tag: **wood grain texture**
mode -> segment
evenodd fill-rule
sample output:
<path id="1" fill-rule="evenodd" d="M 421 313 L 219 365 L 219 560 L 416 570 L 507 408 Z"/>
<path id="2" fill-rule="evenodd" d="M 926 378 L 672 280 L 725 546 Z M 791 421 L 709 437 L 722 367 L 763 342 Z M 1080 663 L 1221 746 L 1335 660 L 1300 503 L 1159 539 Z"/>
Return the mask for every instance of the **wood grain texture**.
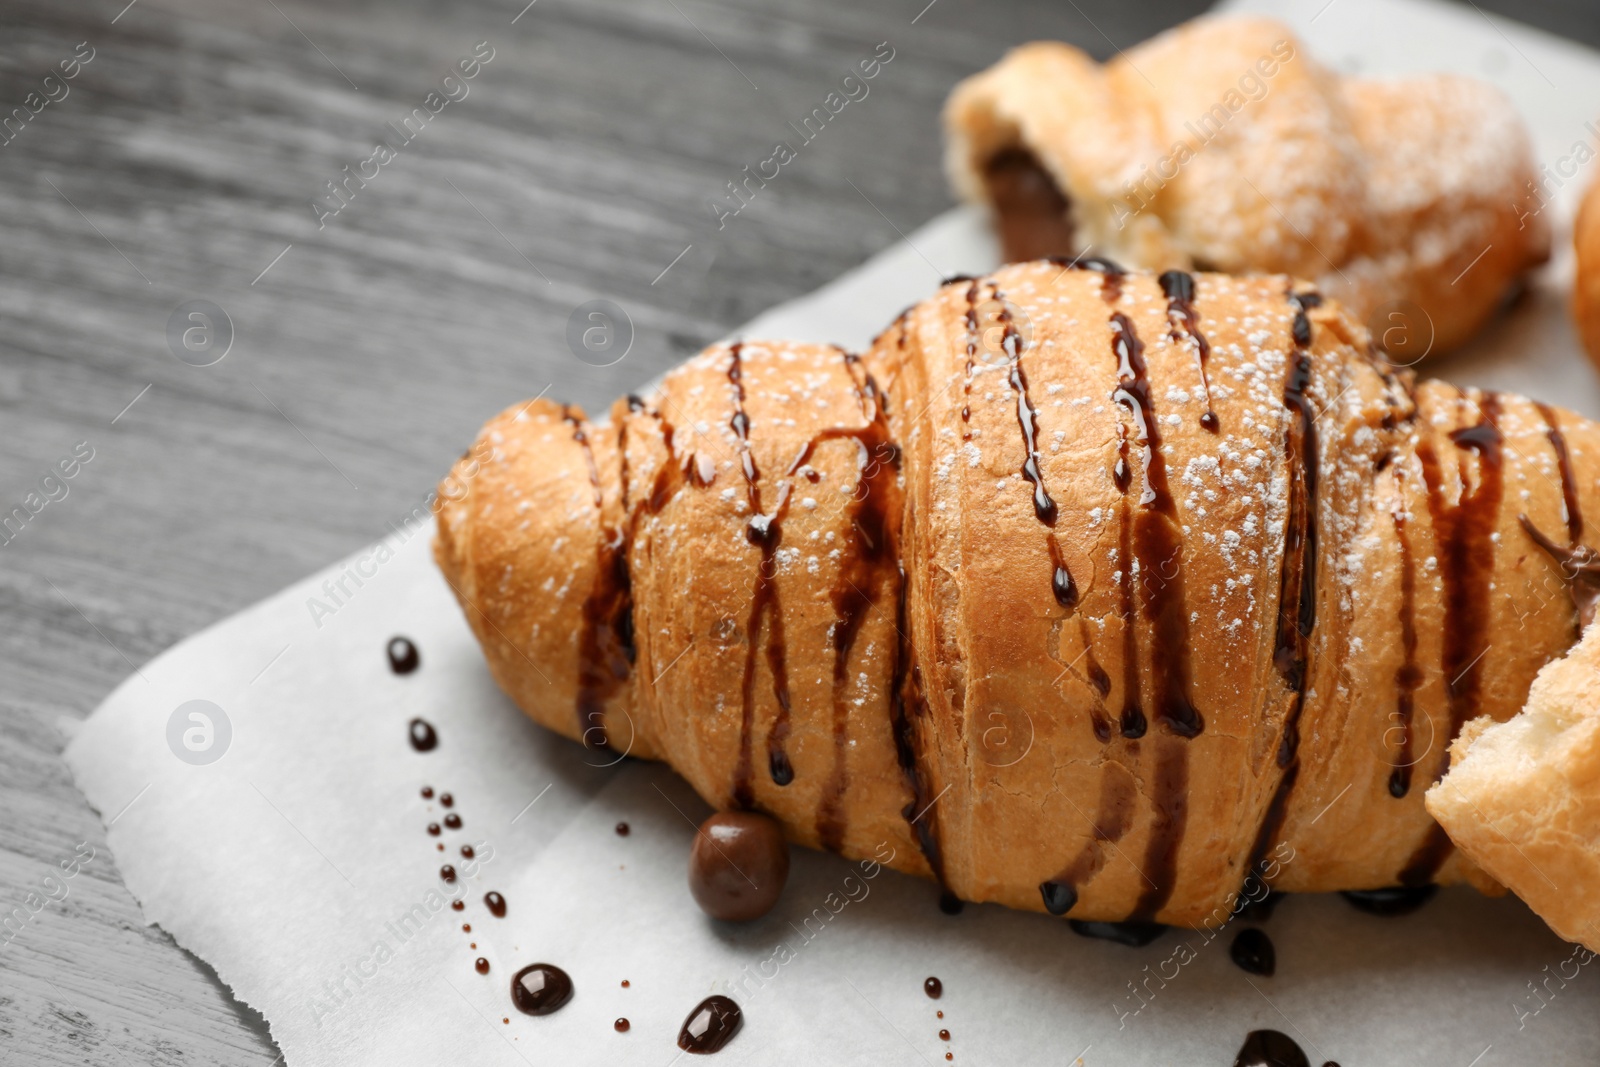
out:
<path id="1" fill-rule="evenodd" d="M 490 413 L 539 390 L 598 409 L 769 305 L 815 288 L 950 205 L 938 162 L 937 110 L 951 85 L 1021 40 L 1057 36 L 1103 57 L 1199 10 L 1191 0 L 1147 4 L 816 0 L 553 0 L 464 3 L 214 0 L 5 0 L 0 5 L 0 115 L 9 114 L 83 40 L 95 58 L 0 151 L 0 512 L 8 512 L 81 440 L 95 457 L 0 553 L 0 738 L 0 911 L 10 912 L 85 841 L 97 850 L 62 901 L 45 907 L 0 948 L 0 1063 L 270 1064 L 277 1055 L 260 1017 L 235 1003 L 206 966 L 145 925 L 59 755 L 70 731 L 131 669 L 188 635 L 377 537 L 418 502 Z M 864 100 L 850 106 L 721 231 L 704 202 L 765 157 L 860 58 L 887 39 L 897 51 Z M 480 40 L 496 51 L 462 100 L 451 103 L 321 230 L 310 204 L 345 167 L 367 157 L 382 125 L 405 117 Z M 629 357 L 605 369 L 571 355 L 564 338 L 571 310 L 596 296 L 622 304 L 638 331 Z M 192 368 L 168 352 L 165 323 L 176 305 L 202 297 L 225 308 L 237 335 L 226 359 Z M 1548 4 L 1549 26 L 1596 35 L 1577 10 Z"/>

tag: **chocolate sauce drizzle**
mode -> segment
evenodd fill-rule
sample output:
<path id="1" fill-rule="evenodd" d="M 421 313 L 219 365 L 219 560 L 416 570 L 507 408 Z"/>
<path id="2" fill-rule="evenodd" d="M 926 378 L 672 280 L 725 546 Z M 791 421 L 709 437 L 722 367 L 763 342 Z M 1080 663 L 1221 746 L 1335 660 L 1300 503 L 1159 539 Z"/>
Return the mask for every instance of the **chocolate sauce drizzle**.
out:
<path id="1" fill-rule="evenodd" d="M 588 747 L 604 750 L 611 746 L 604 715 L 604 704 L 628 677 L 636 656 L 632 624 L 632 602 L 627 537 L 605 523 L 601 478 L 583 422 L 567 404 L 562 406 L 562 419 L 572 426 L 572 437 L 584 450 L 599 527 L 595 578 L 582 606 L 583 625 L 579 633 L 578 683 L 575 704 L 581 741 Z M 625 441 L 619 437 L 619 447 L 625 453 Z"/>
<path id="2" fill-rule="evenodd" d="M 1066 914 L 1077 903 L 1080 889 L 1099 873 L 1106 861 L 1106 845 L 1115 846 L 1132 826 L 1136 797 L 1136 784 L 1132 776 L 1109 765 L 1100 767 L 1100 794 L 1092 836 L 1072 862 L 1053 878 L 1040 884 L 1040 890 L 1047 912 L 1057 916 Z"/>
<path id="3" fill-rule="evenodd" d="M 1191 274 L 1178 270 L 1170 270 L 1160 275 L 1159 282 L 1168 301 L 1168 318 L 1172 325 L 1169 338 L 1175 343 L 1181 339 L 1178 330 L 1179 323 L 1196 344 L 1196 364 L 1200 380 L 1205 409 L 1199 420 L 1201 426 L 1213 434 L 1219 432 L 1220 422 L 1212 406 L 1207 370 L 1211 346 L 1199 327 L 1198 315 L 1194 306 L 1195 282 Z"/>
<path id="4" fill-rule="evenodd" d="M 857 357 L 845 351 L 844 361 L 867 425 L 860 429 L 827 429 L 809 441 L 790 469 L 791 474 L 803 464 L 816 444 L 828 439 L 854 439 L 860 456 L 860 483 L 851 496 L 849 544 L 842 546 L 839 578 L 830 595 L 837 621 L 832 628 L 834 659 L 832 682 L 834 765 L 818 811 L 817 828 L 822 847 L 835 852 L 843 849 L 846 820 L 844 799 L 848 783 L 850 654 L 869 610 L 890 590 L 898 572 L 887 569 L 897 558 L 899 511 L 895 490 L 900 466 L 900 451 L 890 438 L 880 390 L 870 373 L 863 371 L 862 381 L 856 378 Z"/>
<path id="5" fill-rule="evenodd" d="M 767 661 L 779 710 L 768 736 L 769 777 L 780 787 L 792 781 L 793 771 L 784 746 L 788 735 L 791 700 L 788 683 L 783 615 L 776 585 L 776 551 L 782 539 L 781 522 L 787 510 L 791 487 L 784 484 L 772 515 L 763 513 L 758 468 L 749 444 L 750 421 L 745 409 L 746 395 L 743 378 L 743 342 L 730 345 L 730 362 L 726 375 L 733 388 L 734 411 L 728 422 L 739 442 L 739 459 L 751 512 L 745 531 L 746 539 L 761 550 L 755 577 L 750 612 L 746 625 L 746 649 L 741 694 L 740 746 L 732 793 L 734 805 L 744 811 L 753 808 L 752 738 L 755 702 L 756 656 L 765 623 Z"/>
<path id="6" fill-rule="evenodd" d="M 1486 391 L 1479 398 L 1480 423 L 1453 431 L 1449 437 L 1456 448 L 1477 453 L 1478 483 L 1469 490 L 1463 477 L 1458 502 L 1452 507 L 1444 500 L 1441 464 L 1431 439 L 1423 438 L 1416 450 L 1427 487 L 1428 504 L 1438 547 L 1437 556 L 1444 587 L 1444 622 L 1441 665 L 1446 683 L 1449 728 L 1432 781 L 1437 782 L 1449 768 L 1449 747 L 1464 724 L 1478 713 L 1484 659 L 1489 645 L 1490 591 L 1494 576 L 1495 546 L 1491 538 L 1496 531 L 1503 492 L 1503 437 L 1496 423 L 1501 407 L 1498 394 Z M 1417 887 L 1430 884 L 1454 847 L 1445 831 L 1434 823 L 1397 877 L 1404 887 Z"/>
<path id="7" fill-rule="evenodd" d="M 1289 481 L 1285 541 L 1280 574 L 1279 608 L 1275 636 L 1274 664 L 1292 694 L 1275 760 L 1282 774 L 1257 833 L 1245 874 L 1247 879 L 1258 876 L 1257 868 L 1283 826 L 1288 800 L 1298 777 L 1299 724 L 1309 683 L 1310 638 L 1315 625 L 1318 525 L 1316 513 L 1320 459 L 1315 414 L 1306 393 L 1311 382 L 1312 358 L 1308 350 L 1314 333 L 1306 312 L 1322 303 L 1316 292 L 1290 293 L 1286 296 L 1293 312 L 1290 331 L 1292 343 L 1283 395 L 1284 407 L 1293 413 L 1285 433 L 1285 454 Z"/>
<path id="8" fill-rule="evenodd" d="M 1132 487 L 1127 424 L 1118 420 L 1119 456 L 1112 476 L 1122 494 L 1119 516 L 1119 586 L 1124 632 L 1124 697 L 1120 723 L 1124 738 L 1140 738 L 1148 731 L 1140 666 L 1135 600 L 1142 600 L 1144 617 L 1151 625 L 1150 672 L 1154 722 L 1166 727 L 1167 735 L 1154 739 L 1154 817 L 1141 866 L 1147 884 L 1130 915 L 1130 921 L 1147 922 L 1168 902 L 1176 886 L 1178 855 L 1187 824 L 1188 756 L 1186 741 L 1199 735 L 1205 725 L 1190 696 L 1188 615 L 1181 568 L 1181 531 L 1168 485 L 1158 417 L 1152 399 L 1143 345 L 1130 318 L 1118 310 L 1111 315 L 1111 348 L 1117 360 L 1117 385 L 1112 398 L 1127 410 L 1143 446 L 1143 479 L 1138 511 L 1133 514 L 1129 494 Z M 1109 271 L 1103 294 L 1109 302 L 1120 296 L 1120 284 L 1113 288 Z M 1135 597 L 1135 563 L 1142 597 Z"/>
<path id="9" fill-rule="evenodd" d="M 1016 397 L 1016 417 L 1022 437 L 1024 459 L 1019 471 L 1032 488 L 1032 504 L 1037 520 L 1051 531 L 1046 538 L 1051 561 L 1051 590 L 1056 603 L 1069 610 L 1075 608 L 1079 596 L 1076 584 L 1066 563 L 1054 530 L 1059 515 L 1058 506 L 1049 492 L 1039 462 L 1038 434 L 1039 430 L 1038 410 L 1031 401 L 1027 377 L 1021 360 L 1025 345 L 1003 294 L 996 288 L 993 295 L 1001 309 L 998 316 L 1002 326 L 1002 348 L 1009 359 L 1008 382 Z"/>
<path id="10" fill-rule="evenodd" d="M 971 438 L 970 424 L 971 414 L 971 394 L 978 343 L 978 322 L 976 306 L 979 284 L 979 280 L 973 280 L 968 288 L 966 295 L 967 306 L 964 318 L 965 332 L 965 354 L 963 406 L 960 410 L 963 427 L 962 440 L 968 442 Z"/>
<path id="11" fill-rule="evenodd" d="M 1416 661 L 1417 635 L 1414 616 L 1415 586 L 1415 566 L 1409 540 L 1406 516 L 1397 510 L 1392 517 L 1395 529 L 1399 554 L 1401 604 L 1399 613 L 1403 659 L 1395 674 L 1396 696 L 1395 724 L 1400 733 L 1398 749 L 1394 757 L 1387 788 L 1394 798 L 1404 798 L 1411 785 L 1414 705 L 1414 693 L 1425 678 Z"/>
<path id="12" fill-rule="evenodd" d="M 1568 448 L 1555 411 L 1547 404 L 1536 402 L 1536 406 L 1547 428 L 1546 435 L 1556 457 L 1561 482 L 1563 498 L 1563 509 L 1562 518 L 1567 527 L 1569 543 L 1575 546 L 1581 541 L 1584 528 L 1584 523 L 1576 487 L 1576 480 Z"/>

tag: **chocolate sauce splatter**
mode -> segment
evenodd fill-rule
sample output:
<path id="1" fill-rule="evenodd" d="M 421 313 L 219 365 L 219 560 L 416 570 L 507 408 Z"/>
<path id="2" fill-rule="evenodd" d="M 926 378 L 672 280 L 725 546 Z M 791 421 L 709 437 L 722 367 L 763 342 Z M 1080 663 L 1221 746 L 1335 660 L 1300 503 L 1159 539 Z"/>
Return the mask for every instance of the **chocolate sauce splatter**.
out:
<path id="1" fill-rule="evenodd" d="M 1437 892 L 1439 886 L 1430 884 L 1416 887 L 1393 887 L 1368 890 L 1358 890 L 1342 891 L 1341 895 L 1354 907 L 1370 914 L 1389 917 L 1409 914 L 1419 909 L 1429 902 Z"/>
<path id="2" fill-rule="evenodd" d="M 414 718 L 409 722 L 408 732 L 411 745 L 418 752 L 432 751 L 438 745 L 438 737 L 433 725 L 420 718 Z"/>
<path id="3" fill-rule="evenodd" d="M 402 636 L 397 636 L 389 640 L 386 648 L 388 660 L 394 674 L 405 675 L 413 672 L 420 666 L 420 658 L 416 646 L 408 639 Z"/>
<path id="4" fill-rule="evenodd" d="M 1161 936 L 1167 928 L 1164 924 L 1140 921 L 1106 922 L 1069 919 L 1068 923 L 1074 932 L 1085 937 L 1110 941 L 1131 947 L 1142 947 L 1151 943 Z"/>
<path id="5" fill-rule="evenodd" d="M 490 963 L 485 957 L 478 957 L 475 962 L 475 970 L 481 975 L 487 975 L 490 970 Z"/>
<path id="6" fill-rule="evenodd" d="M 491 914 L 498 918 L 503 918 L 507 911 L 507 905 L 504 897 L 498 891 L 490 891 L 485 894 L 484 903 Z"/>
<path id="7" fill-rule="evenodd" d="M 514 1006 L 525 1015 L 542 1016 L 551 1014 L 565 1006 L 570 1000 L 574 992 L 572 980 L 566 972 L 553 964 L 535 963 L 521 969 L 511 979 L 511 993 Z"/>
<path id="8" fill-rule="evenodd" d="M 1305 1053 L 1295 1041 L 1283 1033 L 1272 1030 L 1257 1030 L 1249 1033 L 1245 1042 L 1237 1054 L 1234 1067 L 1311 1067 Z"/>
<path id="9" fill-rule="evenodd" d="M 1250 973 L 1270 977 L 1275 974 L 1275 947 L 1266 933 L 1256 928 L 1245 928 L 1236 935 L 1230 947 L 1230 957 L 1237 966 Z"/>
<path id="10" fill-rule="evenodd" d="M 678 1045 L 682 1050 L 694 1054 L 711 1054 L 719 1051 L 729 1043 L 742 1027 L 742 1012 L 738 1004 L 726 996 L 713 995 L 704 999 L 687 1017 L 678 1035 Z"/>
<path id="11" fill-rule="evenodd" d="M 628 1019 L 624 1017 L 619 1017 L 614 1021 L 613 1026 L 614 1030 L 619 1033 L 625 1033 L 629 1031 L 631 1025 Z"/>
<path id="12" fill-rule="evenodd" d="M 930 976 L 925 981 L 923 987 L 926 994 L 929 998 L 938 999 L 942 996 L 943 989 L 941 980 L 939 978 Z"/>

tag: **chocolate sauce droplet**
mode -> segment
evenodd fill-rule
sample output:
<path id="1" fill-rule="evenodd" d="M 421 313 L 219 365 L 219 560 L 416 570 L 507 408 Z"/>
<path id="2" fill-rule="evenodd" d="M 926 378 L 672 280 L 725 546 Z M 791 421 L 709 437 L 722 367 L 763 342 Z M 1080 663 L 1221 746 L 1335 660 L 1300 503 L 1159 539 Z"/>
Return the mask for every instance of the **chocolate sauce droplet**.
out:
<path id="1" fill-rule="evenodd" d="M 964 908 L 964 901 L 948 890 L 942 890 L 938 902 L 939 910 L 943 913 L 950 916 L 960 915 Z"/>
<path id="2" fill-rule="evenodd" d="M 431 799 L 434 794 L 432 787 L 428 786 L 424 786 L 421 790 L 421 796 L 425 799 Z"/>
<path id="3" fill-rule="evenodd" d="M 472 845 L 462 845 L 460 849 L 460 853 L 464 858 L 471 859 L 476 854 Z"/>
<path id="4" fill-rule="evenodd" d="M 1249 1033 L 1245 1042 L 1237 1054 L 1234 1067 L 1310 1067 L 1307 1056 L 1294 1040 L 1280 1032 L 1272 1030 L 1257 1030 Z"/>
<path id="5" fill-rule="evenodd" d="M 618 822 L 615 827 L 615 833 L 619 836 L 628 836 L 630 832 L 630 825 L 626 822 Z"/>
<path id="6" fill-rule="evenodd" d="M 425 752 L 434 749 L 438 743 L 437 733 L 432 725 L 420 718 L 413 718 L 409 724 L 409 737 L 412 747 L 419 752 Z"/>
<path id="7" fill-rule="evenodd" d="M 456 882 L 457 876 L 455 869 L 452 865 L 446 864 L 440 868 L 439 876 L 442 880 L 448 883 Z"/>
<path id="8" fill-rule="evenodd" d="M 436 836 L 440 835 L 441 831 L 440 825 L 435 822 L 430 822 L 427 826 L 427 832 L 429 835 Z"/>
<path id="9" fill-rule="evenodd" d="M 446 792 L 439 795 L 439 801 L 442 806 L 448 808 L 453 806 L 453 794 Z"/>
<path id="10" fill-rule="evenodd" d="M 732 999 L 721 995 L 713 995 L 703 1000 L 687 1017 L 678 1036 L 678 1046 L 685 1051 L 694 1054 L 709 1054 L 721 1051 L 742 1027 L 742 1010 Z"/>
<path id="11" fill-rule="evenodd" d="M 472 929 L 470 923 L 464 923 L 462 926 L 462 931 L 465 932 L 470 933 Z"/>
<path id="12" fill-rule="evenodd" d="M 1356 891 L 1343 891 L 1341 895 L 1356 908 L 1370 914 L 1382 916 L 1396 916 L 1409 914 L 1419 909 L 1433 897 L 1438 889 L 1438 885 L 1431 884 L 1412 888 L 1398 887 Z"/>
<path id="13" fill-rule="evenodd" d="M 463 911 L 465 907 L 464 901 L 458 899 L 451 902 L 451 909 L 457 911 Z"/>
<path id="14" fill-rule="evenodd" d="M 414 672 L 420 664 L 420 657 L 414 644 L 408 638 L 397 636 L 388 641 L 387 654 L 392 671 L 396 674 L 404 675 Z"/>
<path id="15" fill-rule="evenodd" d="M 626 988 L 630 987 L 630 981 L 624 978 L 621 982 L 621 987 Z"/>
<path id="16" fill-rule="evenodd" d="M 441 842 L 436 844 L 436 849 L 441 852 L 445 851 L 445 845 Z"/>
<path id="17" fill-rule="evenodd" d="M 1060 881 L 1050 880 L 1040 884 L 1040 890 L 1046 910 L 1051 915 L 1060 916 L 1071 910 L 1078 900 L 1077 890 L 1071 884 Z"/>
<path id="18" fill-rule="evenodd" d="M 688 875 L 690 891 L 703 911 L 713 918 L 734 922 L 750 921 L 768 913 L 780 898 L 789 870 L 789 850 L 778 824 L 770 817 L 752 812 L 727 812 L 713 815 L 702 824 L 692 846 Z"/>
<path id="19" fill-rule="evenodd" d="M 941 1040 L 948 1041 L 950 1040 L 950 1033 L 948 1029 L 941 1029 L 939 1032 L 939 1036 Z"/>
<path id="20" fill-rule="evenodd" d="M 924 981 L 924 990 L 927 996 L 933 999 L 939 999 L 942 995 L 942 983 L 939 978 L 930 976 Z"/>
<path id="21" fill-rule="evenodd" d="M 629 1031 L 631 1025 L 628 1019 L 624 1017 L 618 1017 L 613 1024 L 615 1032 L 624 1033 Z"/>
<path id="22" fill-rule="evenodd" d="M 489 973 L 490 969 L 490 963 L 485 957 L 478 957 L 475 962 L 475 970 L 481 975 L 485 975 Z"/>
<path id="23" fill-rule="evenodd" d="M 1150 944 L 1164 933 L 1167 927 L 1162 923 L 1136 921 L 1114 922 L 1104 922 L 1077 920 L 1068 920 L 1070 927 L 1080 936 L 1111 941 L 1132 947 L 1140 947 Z"/>
<path id="24" fill-rule="evenodd" d="M 1247 972 L 1267 977 L 1273 976 L 1275 972 L 1275 947 L 1266 933 L 1256 928 L 1245 928 L 1237 934 L 1230 947 L 1230 957 L 1236 965 Z"/>
<path id="25" fill-rule="evenodd" d="M 533 1016 L 549 1015 L 563 1007 L 573 996 L 573 986 L 570 976 L 562 969 L 552 964 L 534 963 L 520 970 L 512 977 L 511 988 L 513 1004 L 522 1013 Z"/>
<path id="26" fill-rule="evenodd" d="M 492 915 L 498 918 L 502 918 L 506 915 L 507 907 L 505 899 L 498 891 L 490 891 L 485 894 L 484 903 Z"/>
<path id="27" fill-rule="evenodd" d="M 455 813 L 450 813 L 444 817 L 444 826 L 453 830 L 461 829 L 462 823 L 461 817 Z"/>

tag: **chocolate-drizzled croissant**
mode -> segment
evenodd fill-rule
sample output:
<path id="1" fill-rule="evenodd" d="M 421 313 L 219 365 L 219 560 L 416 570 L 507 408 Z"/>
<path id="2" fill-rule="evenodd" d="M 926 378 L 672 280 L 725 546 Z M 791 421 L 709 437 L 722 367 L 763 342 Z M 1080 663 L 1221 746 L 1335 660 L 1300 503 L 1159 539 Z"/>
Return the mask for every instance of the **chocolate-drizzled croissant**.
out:
<path id="1" fill-rule="evenodd" d="M 712 805 L 770 812 L 796 841 L 935 877 L 954 896 L 1086 919 L 1220 923 L 1253 867 L 1281 890 L 1312 891 L 1487 879 L 1457 853 L 1423 807 L 1423 792 L 1447 770 L 1449 742 L 1470 719 L 1512 717 L 1537 671 L 1576 640 L 1576 614 L 1554 553 L 1586 539 L 1585 515 L 1600 514 L 1600 426 L 1519 397 L 1416 381 L 1374 357 L 1366 330 L 1307 286 L 1284 277 L 1125 273 L 1108 262 L 1036 262 L 953 282 L 904 314 L 859 357 L 829 346 L 751 341 L 714 346 L 668 375 L 654 395 L 617 402 L 607 423 L 541 400 L 495 417 L 444 486 L 436 552 L 503 688 L 539 723 L 594 747 L 669 761 Z"/>
<path id="2" fill-rule="evenodd" d="M 1525 270 L 1546 260 L 1550 238 L 1547 220 L 1537 209 L 1536 168 L 1529 135 L 1509 99 L 1488 83 L 1449 74 L 1382 80 L 1342 76 L 1318 63 L 1284 24 L 1258 17 L 1206 15 L 1100 63 L 1072 46 L 1047 41 L 1026 45 L 954 89 L 945 111 L 948 169 L 961 195 L 994 208 L 1007 260 L 1090 251 L 1141 267 L 1283 272 L 1314 280 L 1405 362 L 1456 346 L 1476 332 Z"/>

